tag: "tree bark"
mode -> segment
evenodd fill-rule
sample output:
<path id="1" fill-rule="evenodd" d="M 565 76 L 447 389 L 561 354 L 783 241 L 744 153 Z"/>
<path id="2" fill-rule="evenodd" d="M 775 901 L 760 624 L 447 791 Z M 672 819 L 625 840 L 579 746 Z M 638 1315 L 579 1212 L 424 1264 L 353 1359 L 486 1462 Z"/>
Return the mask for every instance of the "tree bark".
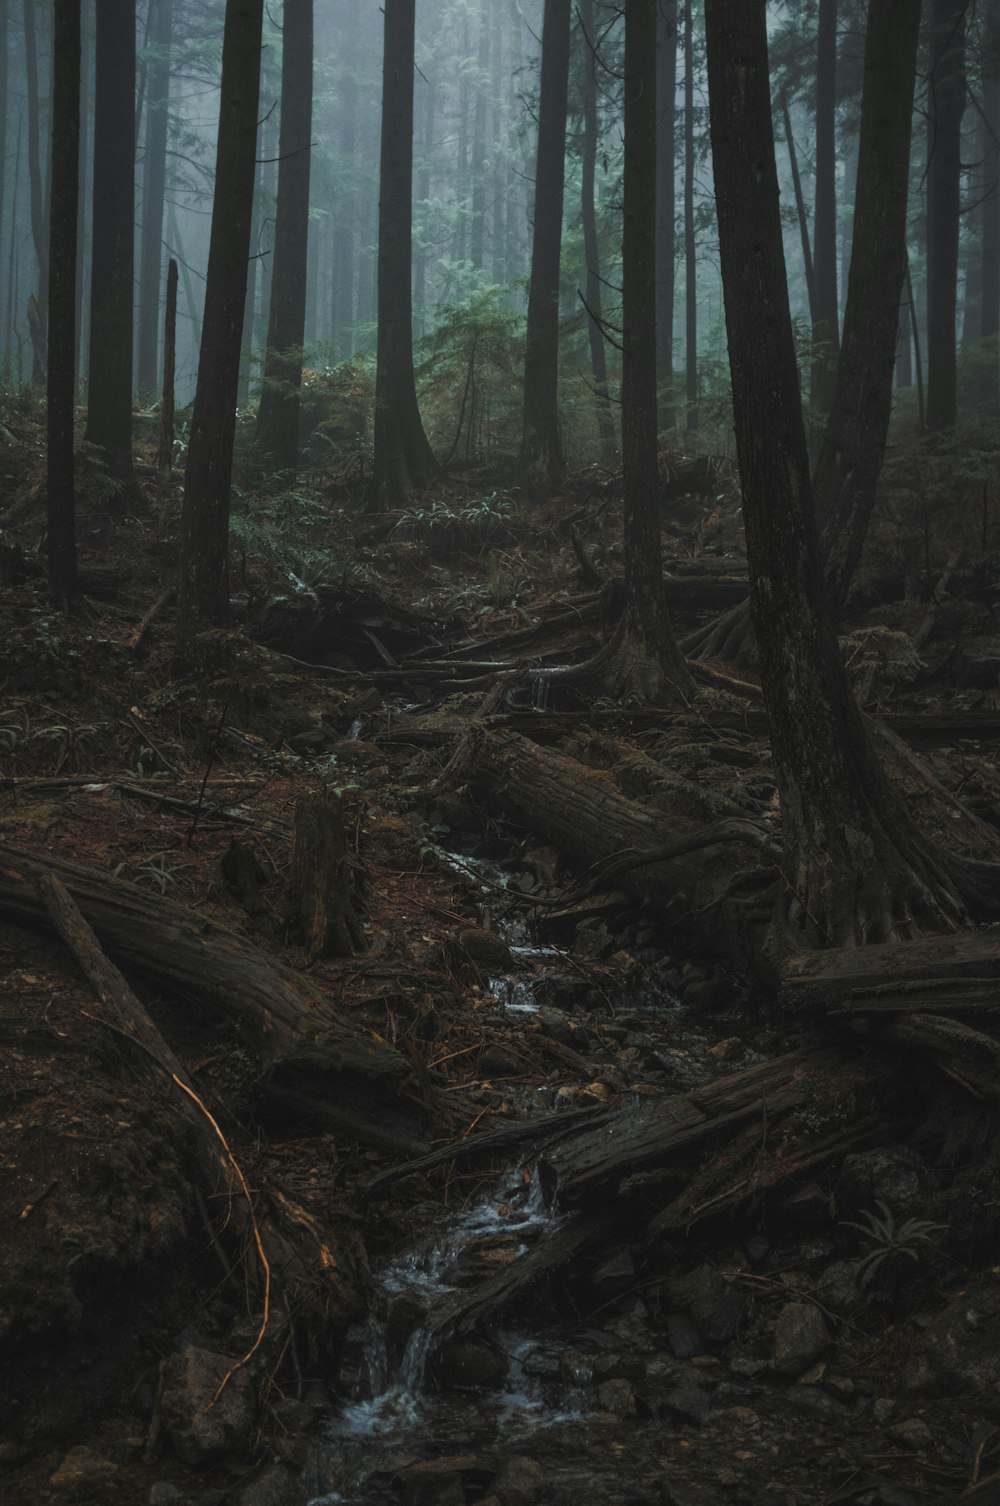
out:
<path id="1" fill-rule="evenodd" d="M 380 179 L 378 221 L 378 342 L 375 402 L 373 475 L 369 495 L 369 511 L 380 512 L 401 505 L 411 493 L 425 489 L 438 470 L 420 418 L 414 378 L 412 319 L 412 191 L 415 0 L 385 0 Z"/>
<path id="2" fill-rule="evenodd" d="M 835 133 L 837 52 L 837 0 L 820 0 L 817 45 L 815 202 L 813 244 L 816 316 L 813 325 L 810 400 L 816 420 L 823 423 L 832 403 L 839 342 L 839 322 L 837 272 L 836 140 Z"/>
<path id="3" fill-rule="evenodd" d="M 195 624 L 214 627 L 227 621 L 229 605 L 228 542 L 231 479 L 242 334 L 252 216 L 258 112 L 263 0 L 227 0 L 222 63 L 222 83 L 214 200 L 202 340 L 187 459 L 181 526 L 181 565 L 179 589 L 179 626 L 183 638 Z"/>
<path id="4" fill-rule="evenodd" d="M 595 196 L 595 178 L 598 131 L 596 61 L 591 50 L 596 46 L 593 0 L 581 0 L 580 7 L 583 131 L 581 145 L 581 218 L 583 233 L 585 265 L 585 297 L 588 320 L 588 335 L 597 419 L 603 455 L 606 460 L 614 453 L 616 436 L 611 413 L 603 327 L 602 288 Z"/>
<path id="5" fill-rule="evenodd" d="M 693 0 L 686 0 L 684 56 L 685 79 L 684 88 L 684 144 L 685 166 L 684 189 L 685 253 L 685 316 L 686 412 L 685 429 L 688 434 L 696 432 L 699 426 L 699 387 L 697 342 L 698 326 L 697 303 L 697 253 L 694 216 L 694 184 L 695 166 Z"/>
<path id="6" fill-rule="evenodd" d="M 359 907 L 358 884 L 349 854 L 340 800 L 324 788 L 301 797 L 296 805 L 293 829 L 293 846 L 287 897 L 290 918 L 303 939 L 309 959 L 349 956 L 366 948 Z"/>
<path id="7" fill-rule="evenodd" d="M 928 120 L 927 209 L 927 375 L 926 426 L 934 432 L 954 427 L 957 415 L 957 360 L 956 337 L 957 288 L 961 202 L 961 128 L 966 96 L 965 53 L 965 21 L 968 0 L 931 0 L 930 20 L 931 69 Z"/>
<path id="8" fill-rule="evenodd" d="M 810 321 L 813 325 L 817 319 L 814 269 L 809 229 L 788 100 L 787 92 L 783 90 L 781 96 L 781 106 L 801 242 Z"/>
<path id="9" fill-rule="evenodd" d="M 157 392 L 158 382 L 157 356 L 160 325 L 163 253 L 163 228 L 169 112 L 169 103 L 174 0 L 153 0 L 149 30 L 149 42 L 153 52 L 148 71 L 139 282 L 139 311 L 137 390 L 141 402 L 152 402 Z"/>
<path id="10" fill-rule="evenodd" d="M 80 108 L 81 24 L 79 3 L 56 4 L 53 14 L 54 39 L 50 237 L 48 261 L 47 466 L 47 531 L 49 596 L 64 611 L 72 602 L 77 590 L 74 481 L 75 351 L 75 316 Z"/>
<path id="11" fill-rule="evenodd" d="M 172 256 L 168 264 L 164 325 L 164 349 L 159 442 L 158 443 L 157 465 L 162 475 L 169 476 L 172 467 L 174 436 L 176 332 L 178 280 L 178 263 Z"/>
<path id="12" fill-rule="evenodd" d="M 982 22 L 984 34 L 981 95 L 983 152 L 981 186 L 983 201 L 981 209 L 980 337 L 981 343 L 979 385 L 979 403 L 982 411 L 994 417 L 1000 414 L 1000 5 L 997 0 L 989 0 Z"/>
<path id="13" fill-rule="evenodd" d="M 90 337 L 86 439 L 99 450 L 112 477 L 130 487 L 134 485 L 132 443 L 133 296 L 135 117 L 135 0 L 100 0 L 97 10 Z"/>
<path id="14" fill-rule="evenodd" d="M 24 43 L 27 92 L 27 160 L 29 181 L 31 230 L 38 271 L 36 306 L 38 310 L 40 340 L 33 340 L 34 359 L 31 380 L 33 385 L 42 385 L 45 380 L 44 364 L 46 343 L 49 237 L 47 205 L 43 182 L 39 125 L 43 117 L 39 99 L 39 75 L 37 38 L 35 20 L 38 0 L 23 0 Z"/>
<path id="15" fill-rule="evenodd" d="M 298 466 L 300 401 L 305 333 L 309 231 L 310 168 L 312 147 L 313 59 L 313 0 L 285 0 L 283 14 L 282 76 L 278 190 L 268 330 L 255 442 L 273 468 L 293 472 Z"/>
<path id="16" fill-rule="evenodd" d="M 533 234 L 525 351 L 523 422 L 519 467 L 530 489 L 537 494 L 557 490 L 565 475 L 558 405 L 559 286 L 564 186 L 564 167 L 570 45 L 571 0 L 545 0 L 543 27 L 538 139 L 535 178 Z"/>
<path id="17" fill-rule="evenodd" d="M 677 0 L 660 0 L 657 10 L 657 83 L 656 200 L 656 371 L 659 400 L 659 428 L 664 431 L 673 430 L 676 420 L 673 384 L 676 228 L 675 186 L 677 46 Z"/>

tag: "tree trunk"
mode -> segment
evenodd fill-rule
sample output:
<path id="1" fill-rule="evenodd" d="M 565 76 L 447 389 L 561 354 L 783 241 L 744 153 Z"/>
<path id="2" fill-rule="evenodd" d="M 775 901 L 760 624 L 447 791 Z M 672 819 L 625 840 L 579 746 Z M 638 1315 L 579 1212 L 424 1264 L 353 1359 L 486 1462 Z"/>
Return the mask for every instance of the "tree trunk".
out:
<path id="1" fill-rule="evenodd" d="M 81 86 L 80 141 L 78 155 L 78 212 L 75 337 L 77 381 L 82 382 L 86 373 L 89 356 L 89 309 L 85 291 L 88 281 L 89 268 L 88 249 L 91 241 L 88 234 L 87 211 L 90 200 L 90 173 L 91 169 L 90 126 L 94 79 L 93 37 L 94 25 L 88 0 L 82 0 L 81 45 Z"/>
<path id="2" fill-rule="evenodd" d="M 906 265 L 907 203 L 912 115 L 921 0 L 869 0 L 853 246 L 844 329 L 832 400 L 813 479 L 814 500 L 823 535 L 824 580 L 833 617 L 840 618 L 861 552 L 875 497 L 892 408 L 892 383 Z"/>
<path id="3" fill-rule="evenodd" d="M 585 297 L 587 310 L 589 344 L 598 424 L 603 458 L 610 459 L 616 448 L 616 436 L 610 408 L 604 339 L 600 263 L 595 196 L 595 178 L 598 131 L 596 61 L 591 51 L 596 45 L 593 0 L 581 0 L 580 7 L 583 131 L 581 145 L 581 211 L 585 264 Z"/>
<path id="4" fill-rule="evenodd" d="M 824 422 L 832 401 L 838 351 L 839 325 L 837 267 L 836 139 L 835 130 L 837 55 L 837 0 L 820 0 L 817 48 L 815 204 L 813 242 L 816 315 L 813 325 L 810 401 L 817 422 Z"/>
<path id="5" fill-rule="evenodd" d="M 179 588 L 179 626 L 184 637 L 195 624 L 218 626 L 227 620 L 229 604 L 228 547 L 230 496 L 240 358 L 252 216 L 257 131 L 263 0 L 227 0 L 222 61 L 222 84 L 214 198 L 202 340 L 187 459 L 181 525 L 181 564 Z"/>
<path id="6" fill-rule="evenodd" d="M 349 67 L 342 83 L 340 103 L 341 114 L 340 149 L 344 164 L 346 187 L 338 196 L 334 211 L 337 230 L 337 250 L 335 267 L 334 332 L 333 337 L 337 360 L 348 360 L 354 351 L 355 240 L 357 231 L 358 204 L 354 177 L 357 172 L 356 147 L 357 86 Z"/>
<path id="7" fill-rule="evenodd" d="M 1000 5 L 997 0 L 989 0 L 983 20 L 984 36 L 981 104 L 983 123 L 981 238 L 980 340 L 979 403 L 982 411 L 994 418 L 1000 414 L 1000 252 Z"/>
<path id="8" fill-rule="evenodd" d="M 28 130 L 27 140 L 31 230 L 38 270 L 35 301 L 38 310 L 40 339 L 33 341 L 34 358 L 31 379 L 33 385 L 42 385 L 46 379 L 44 370 L 47 311 L 49 236 L 46 196 L 44 191 L 39 127 L 43 116 L 39 99 L 39 78 L 38 49 L 35 22 L 37 0 L 23 0 L 23 10 Z"/>
<path id="9" fill-rule="evenodd" d="M 135 118 L 135 0 L 99 0 L 97 11 L 89 366 L 86 438 L 99 450 L 112 477 L 130 487 L 134 486 L 132 442 L 133 290 Z"/>
<path id="10" fill-rule="evenodd" d="M 656 372 L 659 401 L 659 429 L 671 431 L 676 423 L 675 399 L 673 387 L 676 230 L 675 186 L 677 45 L 677 0 L 662 0 L 657 7 L 657 48 L 656 235 Z"/>
<path id="11" fill-rule="evenodd" d="M 722 269 L 751 585 L 751 606 L 782 806 L 785 895 L 776 912 L 770 944 L 776 958 L 801 945 L 850 945 L 907 936 L 922 922 L 952 924 L 965 913 L 966 900 L 988 909 L 998 901 L 986 875 L 996 870 L 945 854 L 918 831 L 879 766 L 852 695 L 825 603 L 785 274 L 770 107 L 765 0 L 734 7 L 721 0 L 706 4 L 712 142 Z"/>
<path id="12" fill-rule="evenodd" d="M 356 877 L 349 853 L 340 800 L 325 788 L 302 796 L 296 804 L 293 833 L 293 847 L 286 904 L 293 927 L 302 935 L 310 961 L 323 957 L 344 957 L 365 949 Z"/>
<path id="13" fill-rule="evenodd" d="M 157 358 L 160 319 L 163 255 L 163 228 L 169 110 L 169 101 L 174 0 L 152 0 L 149 39 L 153 54 L 148 73 L 139 286 L 139 314 L 137 388 L 140 402 L 153 402 L 158 388 Z"/>
<path id="14" fill-rule="evenodd" d="M 313 75 L 313 0 L 284 0 L 278 192 L 268 330 L 255 444 L 272 468 L 293 472 L 298 466 L 300 405 L 308 273 L 310 164 L 311 160 Z"/>
<path id="15" fill-rule="evenodd" d="M 931 69 L 928 120 L 927 218 L 927 376 L 926 425 L 933 432 L 954 427 L 957 415 L 957 376 L 956 319 L 959 254 L 961 165 L 961 128 L 966 96 L 965 63 L 965 18 L 968 7 L 967 0 L 931 0 L 930 18 Z"/>
<path id="16" fill-rule="evenodd" d="M 475 79 L 475 95 L 473 124 L 471 169 L 472 173 L 470 261 L 474 270 L 481 272 L 484 265 L 484 253 L 486 210 L 486 159 L 487 94 L 489 83 L 489 64 L 490 30 L 488 6 L 481 7 L 479 22 L 478 69 Z"/>
<path id="17" fill-rule="evenodd" d="M 53 14 L 54 36 L 50 238 L 48 262 L 47 503 L 48 586 L 51 599 L 62 609 L 68 608 L 77 592 L 74 479 L 75 311 L 77 243 L 81 41 L 81 23 L 79 3 L 56 5 Z"/>
<path id="18" fill-rule="evenodd" d="M 570 0 L 545 0 L 543 28 L 538 140 L 535 177 L 533 237 L 525 351 L 523 422 L 519 467 L 530 489 L 538 495 L 558 489 L 565 475 L 558 406 L 560 264 L 563 208 L 565 143 L 570 45 Z"/>
<path id="19" fill-rule="evenodd" d="M 804 273 L 808 303 L 808 312 L 811 324 L 815 324 L 817 318 L 815 280 L 809 227 L 799 169 L 787 93 L 783 90 L 781 96 L 782 114 L 802 248 Z"/>
<path id="20" fill-rule="evenodd" d="M 158 446 L 157 465 L 162 475 L 169 476 L 172 468 L 174 435 L 176 336 L 178 273 L 178 262 L 171 256 L 168 266 L 164 326 L 164 350 L 159 442 Z"/>
<path id="21" fill-rule="evenodd" d="M 694 212 L 695 141 L 694 126 L 694 81 L 693 0 L 686 0 L 684 58 L 685 77 L 684 90 L 684 131 L 685 177 L 684 181 L 686 342 L 685 351 L 686 375 L 686 412 L 685 429 L 688 434 L 696 432 L 699 426 L 699 390 L 697 338 L 698 331 L 697 310 L 697 263 Z"/>
<path id="22" fill-rule="evenodd" d="M 378 342 L 375 404 L 373 476 L 369 496 L 369 511 L 382 512 L 401 505 L 409 494 L 426 488 L 438 469 L 421 421 L 416 394 L 413 361 L 412 308 L 412 187 L 415 0 L 385 0 L 381 145 L 378 232 Z"/>

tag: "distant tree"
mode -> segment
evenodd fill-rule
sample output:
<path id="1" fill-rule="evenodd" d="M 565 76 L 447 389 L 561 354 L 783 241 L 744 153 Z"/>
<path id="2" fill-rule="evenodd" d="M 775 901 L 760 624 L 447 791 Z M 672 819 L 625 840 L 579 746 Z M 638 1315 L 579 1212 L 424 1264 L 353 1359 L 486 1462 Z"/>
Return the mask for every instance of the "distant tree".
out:
<path id="1" fill-rule="evenodd" d="M 657 0 L 657 58 L 656 231 L 656 348 L 657 382 L 661 405 L 660 426 L 672 430 L 675 420 L 673 383 L 676 232 L 675 184 L 677 45 L 677 0 Z"/>
<path id="2" fill-rule="evenodd" d="M 684 233 L 685 255 L 685 336 L 686 410 L 685 429 L 690 434 L 698 429 L 699 419 L 697 252 L 694 200 L 695 194 L 695 157 L 693 0 L 685 0 L 684 39 Z"/>
<path id="3" fill-rule="evenodd" d="M 594 0 L 579 0 L 581 42 L 580 59 L 582 86 L 583 129 L 581 144 L 581 210 L 585 263 L 585 298 L 588 317 L 589 345 L 598 423 L 604 455 L 609 459 L 617 447 L 615 428 L 611 413 L 603 321 L 601 268 L 595 197 L 596 162 L 599 131 L 595 47 Z"/>
<path id="4" fill-rule="evenodd" d="M 409 493 L 425 488 L 438 469 L 421 421 L 416 395 L 413 362 L 411 265 L 415 0 L 385 0 L 378 250 L 378 339 L 374 430 L 374 465 L 368 505 L 372 511 L 383 511 L 399 504 Z"/>
<path id="5" fill-rule="evenodd" d="M 243 321 L 252 218 L 264 0 L 227 0 L 223 44 L 220 110 L 212 224 L 201 347 L 186 466 L 181 527 L 181 561 L 179 595 L 179 625 L 182 639 L 195 625 L 214 626 L 226 622 L 229 605 L 228 544 L 231 483 Z"/>
<path id="6" fill-rule="evenodd" d="M 80 0 L 57 0 L 53 11 L 54 35 L 53 99 L 50 172 L 51 200 L 48 275 L 47 451 L 47 531 L 49 595 L 62 610 L 71 605 L 77 590 L 74 481 L 75 311 L 77 242 L 81 43 Z"/>
<path id="7" fill-rule="evenodd" d="M 532 251 L 525 352 L 523 423 L 519 467 L 529 487 L 539 492 L 557 489 L 565 476 L 558 406 L 559 283 L 564 189 L 565 145 L 569 71 L 571 0 L 545 0 L 544 8 Z"/>
<path id="8" fill-rule="evenodd" d="M 147 67 L 146 116 L 139 277 L 139 314 L 137 377 L 137 389 L 141 401 L 152 401 L 158 389 L 159 377 L 157 362 L 162 286 L 164 201 L 165 197 L 170 79 L 170 51 L 172 38 L 174 0 L 151 0 L 149 39 L 151 54 Z"/>
<path id="9" fill-rule="evenodd" d="M 267 342 L 256 430 L 256 445 L 275 468 L 292 471 L 298 465 L 300 401 L 306 314 L 313 89 L 313 0 L 284 0 L 278 191 Z"/>
<path id="10" fill-rule="evenodd" d="M 131 487 L 134 483 L 132 444 L 133 298 L 136 15 L 135 0 L 101 0 L 97 6 L 90 327 L 86 439 L 100 451 L 111 476 Z"/>
<path id="11" fill-rule="evenodd" d="M 24 43 L 27 92 L 27 161 L 29 182 L 31 229 L 38 270 L 37 291 L 33 298 L 34 318 L 28 313 L 33 349 L 32 384 L 41 385 L 45 379 L 45 352 L 46 306 L 48 283 L 48 223 L 46 199 L 43 182 L 40 137 L 40 126 L 43 116 L 39 98 L 39 53 L 35 21 L 39 0 L 23 0 Z"/>
<path id="12" fill-rule="evenodd" d="M 957 375 L 956 322 L 961 200 L 961 127 L 966 97 L 965 48 L 965 24 L 969 0 L 930 0 L 930 43 L 931 59 L 928 117 L 927 214 L 927 371 L 926 425 L 932 432 L 953 427 L 957 416 Z"/>
<path id="13" fill-rule="evenodd" d="M 981 211 L 980 320 L 978 333 L 981 342 L 979 400 L 982 410 L 996 417 L 1000 413 L 1000 274 L 1000 0 L 987 0 L 983 10 L 982 86 L 981 93 Z"/>
<path id="14" fill-rule="evenodd" d="M 824 419 L 832 400 L 839 341 L 839 320 L 837 272 L 836 123 L 838 0 L 819 0 L 817 45 L 816 100 L 815 204 L 813 234 L 813 269 L 815 303 L 812 328 L 812 354 L 810 388 L 810 402 L 819 421 Z"/>
<path id="15" fill-rule="evenodd" d="M 996 868 L 947 853 L 919 831 L 878 763 L 839 653 L 824 592 L 786 279 L 771 117 L 765 0 L 706 0 L 711 134 L 737 445 L 743 491 L 753 619 L 782 811 L 783 875 L 770 941 L 775 959 L 800 946 L 848 945 L 907 937 L 921 927 L 955 923 L 969 906 L 994 912 L 1000 902 Z"/>

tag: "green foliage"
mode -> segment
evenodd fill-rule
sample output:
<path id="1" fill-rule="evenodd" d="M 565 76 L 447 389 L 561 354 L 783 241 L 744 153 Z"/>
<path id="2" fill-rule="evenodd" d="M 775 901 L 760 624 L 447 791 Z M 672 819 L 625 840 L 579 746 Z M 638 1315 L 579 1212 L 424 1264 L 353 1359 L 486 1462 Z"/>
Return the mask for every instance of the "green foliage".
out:
<path id="1" fill-rule="evenodd" d="M 494 491 L 485 496 L 471 498 L 453 504 L 441 499 L 411 506 L 400 513 L 393 531 L 403 538 L 418 538 L 448 551 L 465 548 L 482 550 L 499 537 L 510 537 L 510 526 L 515 514 L 515 503 L 506 491 Z"/>
<path id="2" fill-rule="evenodd" d="M 234 498 L 234 508 L 230 521 L 230 551 L 235 582 L 258 601 L 313 588 L 323 583 L 363 577 L 365 573 L 345 539 L 336 545 L 331 542 L 329 513 L 318 496 L 303 487 L 268 496 L 252 495 Z"/>
<path id="3" fill-rule="evenodd" d="M 948 1226 L 912 1217 L 899 1222 L 884 1201 L 876 1199 L 880 1214 L 870 1210 L 861 1214 L 861 1221 L 843 1220 L 845 1226 L 858 1230 L 872 1247 L 863 1257 L 859 1266 L 859 1282 L 863 1288 L 870 1285 L 877 1271 L 891 1255 L 904 1255 L 916 1262 L 936 1247 L 932 1236 L 945 1230 Z"/>
<path id="4" fill-rule="evenodd" d="M 419 342 L 417 374 L 422 414 L 430 442 L 446 463 L 455 457 L 465 462 L 488 459 L 499 451 L 514 451 L 519 444 L 521 415 L 521 369 L 523 358 L 523 320 L 519 314 L 504 306 L 505 290 L 494 286 L 473 294 L 467 302 L 438 308 L 436 328 Z"/>

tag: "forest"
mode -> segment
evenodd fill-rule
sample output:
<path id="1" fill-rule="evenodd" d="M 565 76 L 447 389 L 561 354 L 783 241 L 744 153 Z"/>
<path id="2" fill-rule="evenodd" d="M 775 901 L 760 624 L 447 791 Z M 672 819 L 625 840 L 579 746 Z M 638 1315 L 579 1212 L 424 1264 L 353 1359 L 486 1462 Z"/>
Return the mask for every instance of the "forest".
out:
<path id="1" fill-rule="evenodd" d="M 0 1502 L 141 1506 L 995 1506 L 1000 1496 L 1000 284 L 1000 0 L 52 0 L 0 0 Z"/>

